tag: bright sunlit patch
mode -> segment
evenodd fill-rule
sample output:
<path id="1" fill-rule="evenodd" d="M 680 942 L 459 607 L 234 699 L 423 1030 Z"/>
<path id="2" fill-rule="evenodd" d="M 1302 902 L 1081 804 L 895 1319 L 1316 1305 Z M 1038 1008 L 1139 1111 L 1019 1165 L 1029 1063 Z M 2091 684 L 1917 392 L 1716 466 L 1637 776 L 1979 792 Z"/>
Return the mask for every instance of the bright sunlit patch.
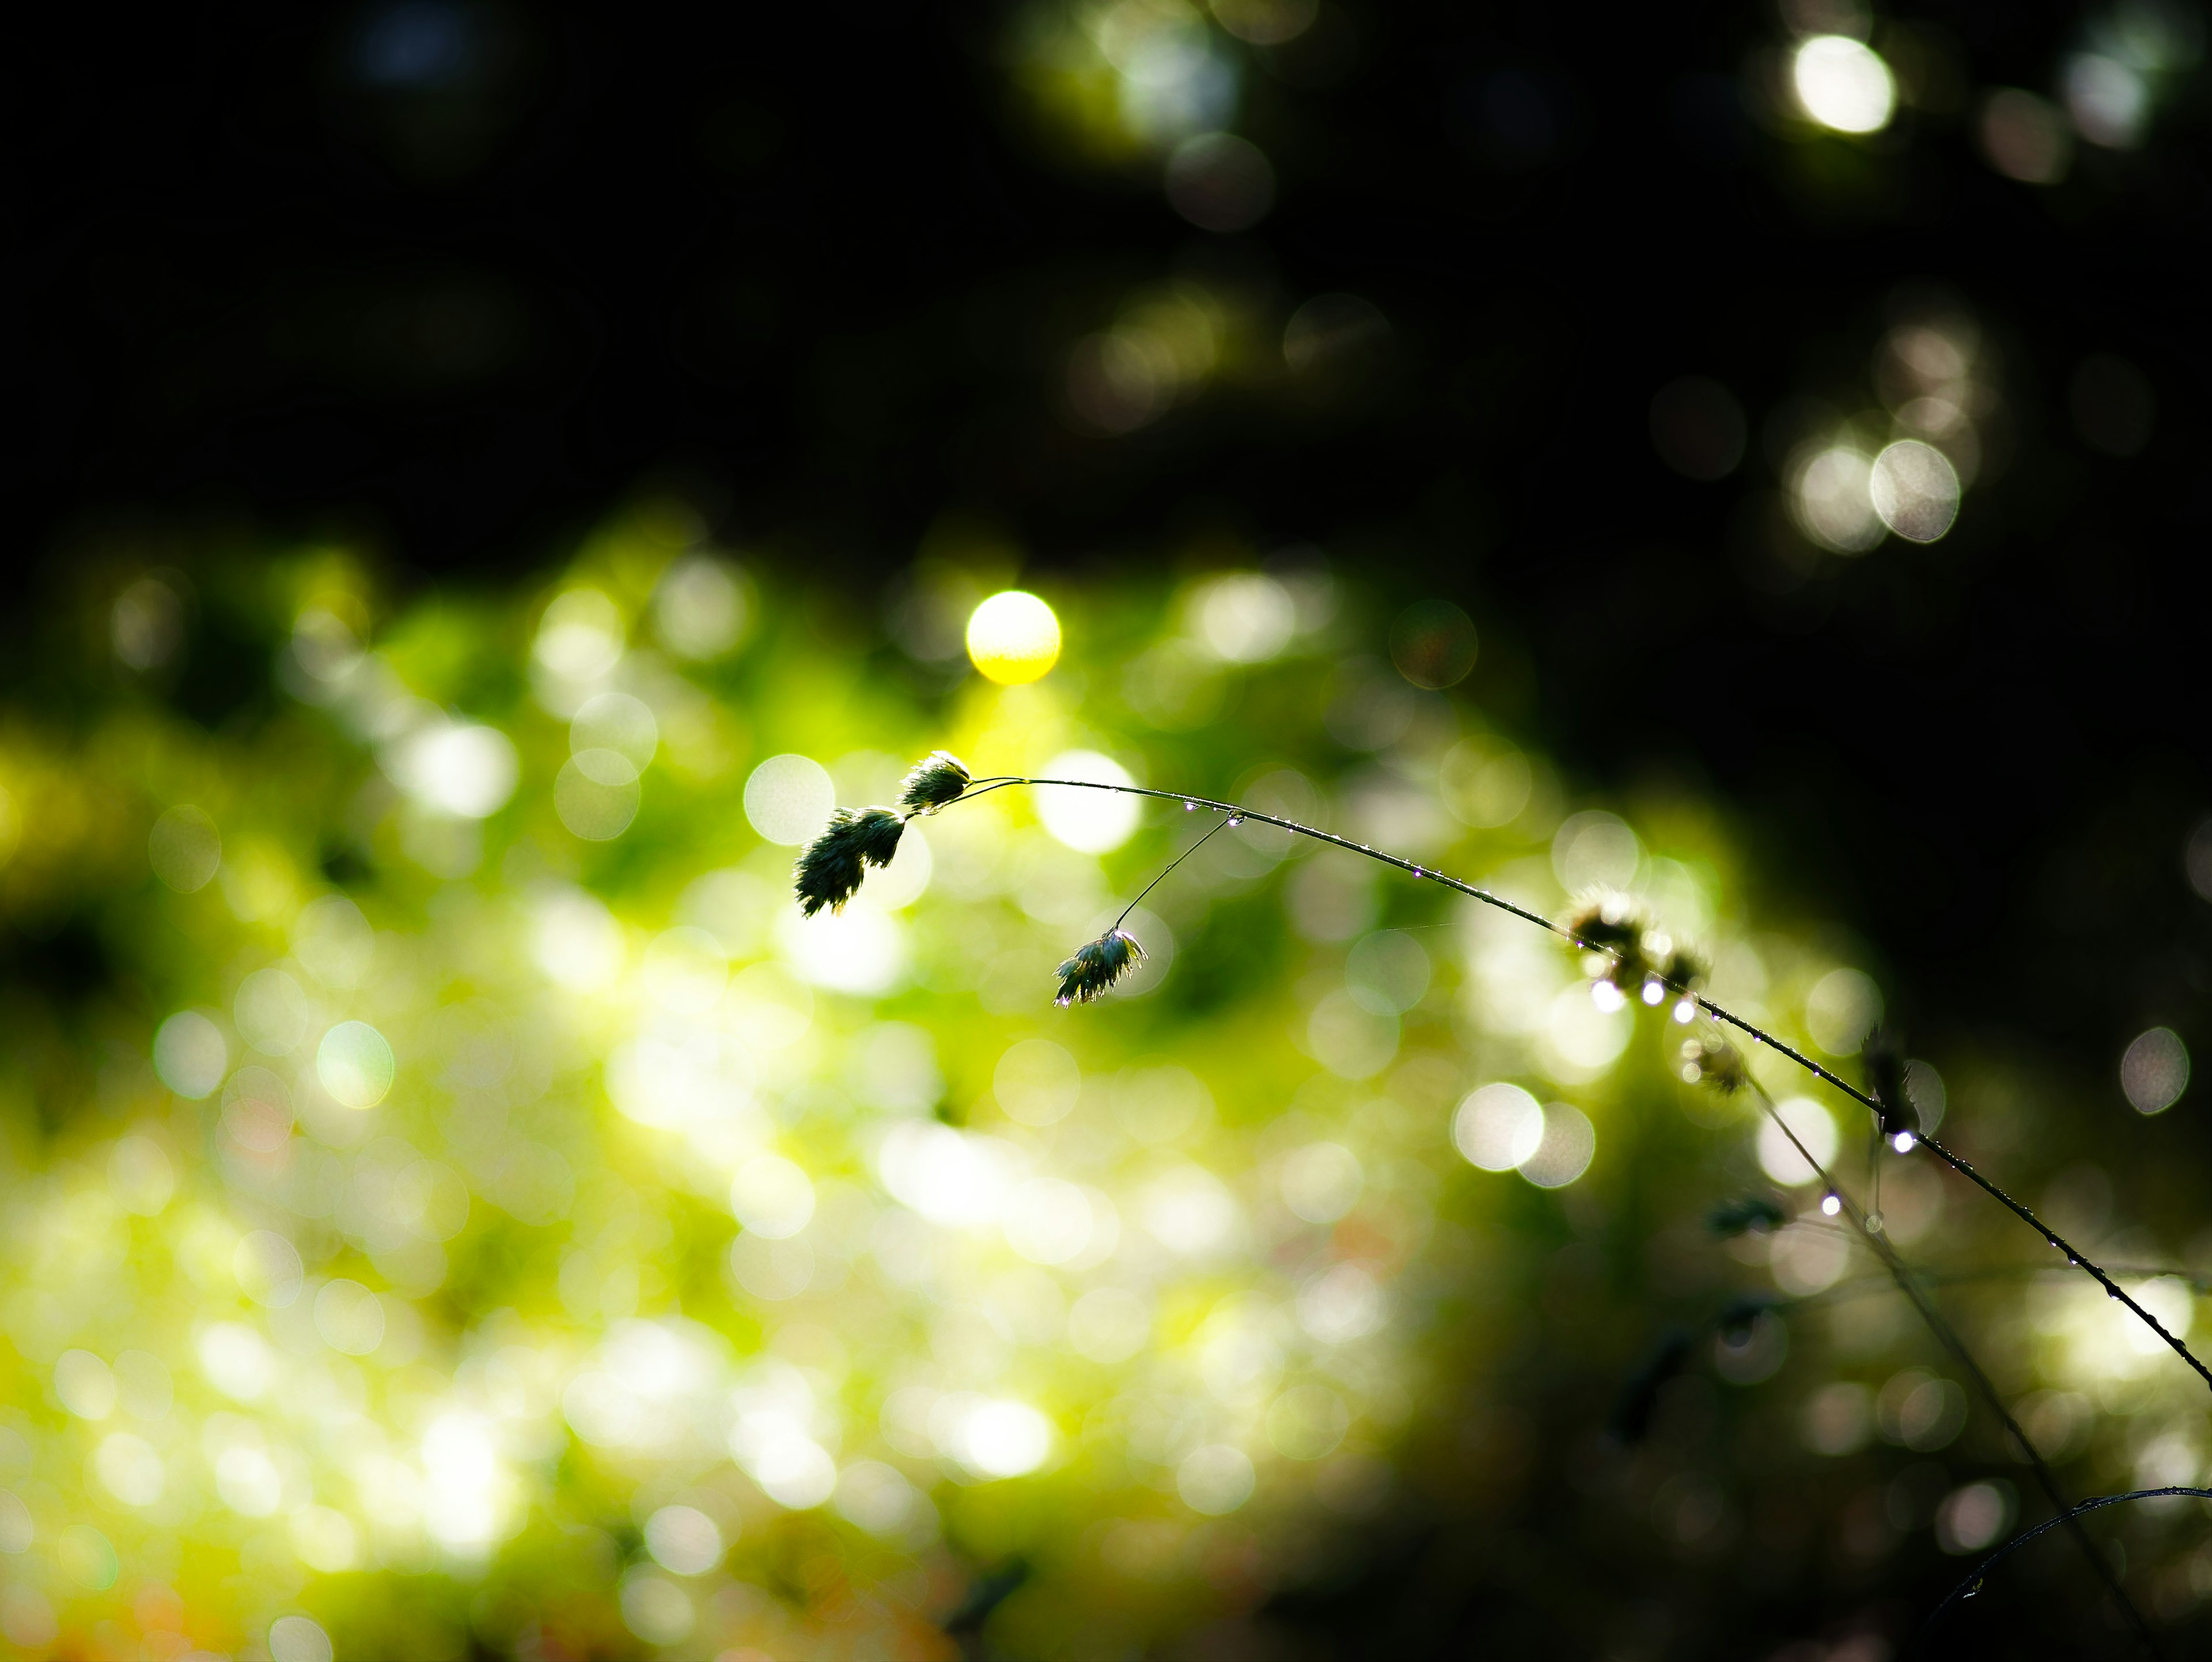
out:
<path id="1" fill-rule="evenodd" d="M 1208 1516 L 1223 1515 L 1238 1509 L 1250 1498 L 1255 1486 L 1255 1473 L 1251 1460 L 1242 1450 L 1228 1444 L 1205 1445 L 1184 1458 L 1176 1469 L 1176 1493 L 1192 1510 Z"/>
<path id="2" fill-rule="evenodd" d="M 805 982 L 831 990 L 861 995 L 877 995 L 890 991 L 903 977 L 906 964 L 904 937 L 899 922 L 869 904 L 864 892 L 863 898 L 836 913 L 823 911 L 809 919 L 801 916 L 794 906 L 781 910 L 775 928 L 777 946 L 792 971 Z"/>
<path id="3" fill-rule="evenodd" d="M 1834 1121 L 1825 1106 L 1813 1099 L 1800 1096 L 1787 1099 L 1777 1105 L 1777 1115 L 1819 1166 L 1825 1167 L 1834 1156 L 1838 1135 Z M 1819 1174 L 1781 1127 L 1770 1118 L 1762 1120 L 1757 1136 L 1758 1158 L 1762 1170 L 1777 1184 L 1793 1187 L 1814 1182 Z"/>
<path id="4" fill-rule="evenodd" d="M 1806 1023 L 1812 1038 L 1821 1049 L 1833 1056 L 1856 1056 L 1882 1016 L 1883 1002 L 1880 990 L 1871 978 L 1856 970 L 1838 969 L 1822 977 L 1812 988 L 1806 1000 Z"/>
<path id="5" fill-rule="evenodd" d="M 1463 1156 L 1480 1169 L 1497 1172 L 1516 1169 L 1534 1154 L 1545 1135 L 1544 1111 L 1533 1096 L 1517 1086 L 1502 1082 L 1483 1086 L 1463 1099 L 1455 1116 L 1452 1129 L 1453 1141 Z"/>
<path id="6" fill-rule="evenodd" d="M 1057 1178 L 1035 1178 L 1018 1187 L 1008 1197 L 1004 1209 L 1003 1227 L 1007 1242 L 1021 1257 L 1040 1265 L 1059 1265 L 1079 1257 L 1090 1242 L 1092 1224 L 1091 1202 L 1082 1188 Z"/>
<path id="7" fill-rule="evenodd" d="M 996 1139 L 975 1136 L 939 1123 L 908 1122 L 895 1126 L 884 1139 L 877 1159 L 884 1185 L 893 1196 L 933 1222 L 957 1227 L 982 1227 L 996 1221 L 1011 1179 L 1011 1149 Z"/>
<path id="8" fill-rule="evenodd" d="M 1134 831 L 1140 815 L 1142 798 L 1112 791 L 1039 787 L 1032 793 L 1037 813 L 1052 836 L 1066 846 L 1084 853 L 1098 854 L 1120 847 Z M 1112 758 L 1095 751 L 1078 750 L 1056 755 L 1041 769 L 1039 776 L 1089 781 L 1102 784 L 1127 786 L 1136 782 L 1129 772 Z"/>
<path id="9" fill-rule="evenodd" d="M 699 1575 L 712 1570 L 720 1561 L 725 1547 L 720 1530 L 713 1519 L 695 1507 L 676 1505 L 660 1507 L 647 1520 L 643 1532 L 647 1547 L 653 1558 L 664 1568 L 678 1574 Z"/>
<path id="10" fill-rule="evenodd" d="M 798 1234 L 814 1215 L 816 1191 L 805 1172 L 793 1162 L 775 1154 L 759 1154 L 746 1161 L 733 1176 L 731 1192 L 731 1210 L 749 1233 L 775 1240 Z"/>
<path id="11" fill-rule="evenodd" d="M 574 991 L 589 991 L 605 987 L 620 971 L 625 953 L 622 928 L 602 902 L 582 890 L 555 886 L 541 892 L 533 904 L 532 955 L 540 970 L 559 985 Z"/>
<path id="12" fill-rule="evenodd" d="M 1896 105 L 1895 81 L 1885 60 L 1863 42 L 1843 35 L 1816 35 L 1800 43 L 1791 59 L 1791 83 L 1802 108 L 1814 121 L 1833 131 L 1855 135 L 1875 132 L 1888 124 Z"/>
<path id="13" fill-rule="evenodd" d="M 1025 591 L 1008 590 L 988 598 L 977 606 L 967 624 L 966 643 L 970 660 L 985 678 L 1002 685 L 1022 685 L 1040 679 L 1054 667 L 1061 650 L 1060 624 L 1051 607 L 1040 598 Z"/>
<path id="14" fill-rule="evenodd" d="M 1332 1223 L 1345 1216 L 1358 1201 L 1364 1184 L 1364 1172 L 1356 1155 L 1339 1143 L 1322 1141 L 1296 1150 L 1285 1160 L 1279 1185 L 1285 1202 L 1299 1218 L 1312 1223 Z"/>
<path id="15" fill-rule="evenodd" d="M 1634 1019 L 1625 1013 L 1625 997 L 1607 982 L 1588 983 L 1589 992 L 1572 985 L 1554 997 L 1546 1014 L 1540 1051 L 1547 1076 L 1562 1084 L 1583 1084 L 1602 1075 L 1621 1055 L 1634 1028 Z M 1611 996 L 1597 992 L 1602 987 Z"/>
<path id="16" fill-rule="evenodd" d="M 325 1035 L 317 1050 L 316 1072 L 324 1087 L 342 1105 L 360 1111 L 374 1107 L 387 1095 L 396 1078 L 396 1060 L 390 1044 L 378 1030 L 364 1021 L 352 1020 L 338 1023 Z"/>
<path id="17" fill-rule="evenodd" d="M 455 1409 L 437 1415 L 422 1439 L 422 1458 L 425 1478 L 422 1505 L 425 1531 L 447 1548 L 465 1551 L 486 1548 L 501 1531 L 501 1492 L 505 1485 L 494 1428 L 478 1414 Z"/>
<path id="18" fill-rule="evenodd" d="M 519 762 L 514 745 L 504 734 L 489 726 L 439 721 L 418 730 L 393 745 L 385 755 L 385 768 L 396 783 L 424 806 L 461 819 L 481 819 L 497 811 L 513 794 L 519 776 Z"/>
<path id="19" fill-rule="evenodd" d="M 987 1399 L 975 1404 L 963 1417 L 957 1434 L 957 1456 L 973 1470 L 988 1477 L 1006 1478 L 1024 1475 L 1042 1465 L 1051 1450 L 1053 1434 L 1050 1422 L 1034 1407 L 1011 1399 Z"/>
<path id="20" fill-rule="evenodd" d="M 533 648 L 533 657 L 542 668 L 565 681 L 589 683 L 610 673 L 623 654 L 626 630 L 621 612 L 606 595 L 596 588 L 577 588 L 566 591 L 547 606 Z"/>
<path id="21" fill-rule="evenodd" d="M 1277 656 L 1289 645 L 1297 628 L 1297 607 L 1290 593 L 1279 581 L 1260 572 L 1230 573 L 1209 580 L 1192 593 L 1189 609 L 1196 634 L 1213 656 L 1233 663 L 1257 663 Z"/>
<path id="22" fill-rule="evenodd" d="M 811 758 L 794 752 L 769 757 L 756 767 L 747 779 L 744 793 L 744 813 L 757 832 L 768 843 L 797 848 L 821 833 L 836 804 L 836 788 L 826 769 Z"/>
<path id="23" fill-rule="evenodd" d="M 196 1011 L 184 1011 L 169 1017 L 156 1032 L 152 1050 L 155 1068 L 162 1083 L 181 1097 L 198 1101 L 211 1094 L 221 1082 L 228 1066 L 228 1048 L 221 1030 L 206 1016 Z"/>
<path id="24" fill-rule="evenodd" d="M 1214 1174 L 1192 1163 L 1170 1169 L 1147 1186 L 1139 1200 L 1138 1215 L 1146 1231 L 1170 1251 L 1188 1257 L 1206 1255 L 1227 1245 L 1240 1220 L 1235 1198 Z"/>

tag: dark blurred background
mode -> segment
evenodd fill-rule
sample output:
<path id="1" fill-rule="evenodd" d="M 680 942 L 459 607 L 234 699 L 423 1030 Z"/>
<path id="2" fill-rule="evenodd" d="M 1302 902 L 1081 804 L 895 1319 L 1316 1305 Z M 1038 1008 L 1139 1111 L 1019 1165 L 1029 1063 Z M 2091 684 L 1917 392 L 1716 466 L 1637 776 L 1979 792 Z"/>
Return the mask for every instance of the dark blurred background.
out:
<path id="1" fill-rule="evenodd" d="M 998 548 L 1032 581 L 1129 563 L 1221 563 L 1307 544 L 1401 594 L 1459 600 L 1486 631 L 1476 689 L 1613 792 L 1717 786 L 1762 855 L 1777 915 L 1834 917 L 1873 945 L 1910 1033 L 1974 1032 L 2078 1075 L 2119 1126 L 2118 1049 L 2154 1021 L 2203 1043 L 2207 934 L 2186 852 L 2211 794 L 2197 575 L 2212 519 L 2202 15 L 2185 5 L 1735 3 L 1647 9 L 1358 3 L 885 8 L 525 7 L 479 0 L 380 0 L 374 5 L 52 17 L 13 72 L 26 145 L 13 264 L 10 632 L 27 641 L 55 591 L 86 581 L 85 549 L 138 543 L 155 564 L 263 538 L 337 535 L 374 547 L 402 588 L 536 570 L 611 501 L 656 480 L 685 490 L 746 557 L 798 572 L 849 574 L 890 604 L 919 555 Z M 1840 551 L 1806 529 L 1804 443 L 1841 423 L 1904 422 L 1896 374 L 1927 322 L 1964 355 L 1965 497 L 1948 535 Z M 1816 119 L 1798 54 L 1817 38 L 1865 42 L 1893 78 L 1894 109 L 1862 135 Z"/>

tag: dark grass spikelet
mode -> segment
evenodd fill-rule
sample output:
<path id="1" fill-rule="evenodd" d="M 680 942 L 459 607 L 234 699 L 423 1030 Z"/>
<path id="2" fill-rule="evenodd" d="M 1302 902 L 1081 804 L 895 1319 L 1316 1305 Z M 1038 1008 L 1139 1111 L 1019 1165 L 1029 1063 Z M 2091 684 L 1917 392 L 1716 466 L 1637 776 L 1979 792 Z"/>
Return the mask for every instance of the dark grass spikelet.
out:
<path id="1" fill-rule="evenodd" d="M 904 827 L 904 820 L 892 810 L 877 806 L 863 811 L 853 819 L 853 836 L 866 862 L 879 868 L 889 866 L 896 853 Z"/>
<path id="2" fill-rule="evenodd" d="M 1718 1332 L 1729 1343 L 1740 1346 L 1747 1340 L 1757 1320 L 1771 1310 L 1774 1300 L 1758 1295 L 1747 1295 L 1733 1300 L 1722 1312 L 1716 1324 Z"/>
<path id="3" fill-rule="evenodd" d="M 1590 953 L 1584 969 L 1593 980 L 1610 983 L 1624 997 L 1652 1005 L 1666 1002 L 1669 992 L 1686 1001 L 1706 972 L 1702 960 L 1651 924 L 1632 899 L 1614 891 L 1601 891 L 1586 896 L 1564 922 L 1567 933 Z M 1687 1020 L 1695 1007 L 1686 1001 L 1677 1012 L 1677 1020 Z"/>
<path id="4" fill-rule="evenodd" d="M 1671 1329 L 1624 1381 L 1608 1418 L 1607 1433 L 1617 1444 L 1629 1447 L 1643 1442 L 1648 1434 L 1664 1386 L 1682 1370 L 1692 1351 L 1692 1336 L 1680 1329 Z"/>
<path id="5" fill-rule="evenodd" d="M 1575 941 L 1592 950 L 1625 953 L 1639 948 L 1647 927 L 1630 898 L 1612 891 L 1587 895 L 1570 915 L 1564 926 Z"/>
<path id="6" fill-rule="evenodd" d="M 1060 983 L 1054 1002 L 1063 1008 L 1073 1002 L 1088 1003 L 1099 996 L 1146 956 L 1142 947 L 1131 935 L 1116 928 L 1079 948 L 1075 954 L 1060 965 L 1057 971 Z"/>
<path id="7" fill-rule="evenodd" d="M 1735 1046 L 1715 1035 L 1686 1038 L 1680 1048 L 1679 1072 L 1686 1083 L 1709 1085 L 1724 1095 L 1737 1093 L 1749 1081 L 1743 1058 Z"/>
<path id="8" fill-rule="evenodd" d="M 1707 1227 L 1717 1239 L 1733 1239 L 1755 1229 L 1770 1232 L 1781 1227 L 1786 1219 L 1781 1208 L 1769 1199 L 1753 1196 L 1723 1202 L 1714 1207 L 1707 1216 Z"/>
<path id="9" fill-rule="evenodd" d="M 1921 1120 L 1905 1083 L 1905 1062 L 1895 1033 L 1881 1027 L 1866 1042 L 1862 1053 L 1869 1093 L 1881 1103 L 1881 1132 L 1885 1136 L 1895 1136 L 1901 1133 L 1918 1134 Z"/>
<path id="10" fill-rule="evenodd" d="M 826 830 L 802 852 L 794 868 L 794 888 L 803 915 L 811 917 L 824 908 L 838 912 L 860 887 L 868 863 L 882 868 L 895 855 L 903 823 L 892 811 L 877 807 L 858 813 L 845 808 L 836 809 Z"/>
<path id="11" fill-rule="evenodd" d="M 903 783 L 898 804 L 909 816 L 931 814 L 961 796 L 971 781 L 971 775 L 964 764 L 947 751 L 937 750 L 913 767 Z"/>
<path id="12" fill-rule="evenodd" d="M 1684 947 L 1676 947 L 1666 954 L 1658 971 L 1670 988 L 1686 992 L 1703 982 L 1707 973 L 1707 966 L 1697 954 Z"/>

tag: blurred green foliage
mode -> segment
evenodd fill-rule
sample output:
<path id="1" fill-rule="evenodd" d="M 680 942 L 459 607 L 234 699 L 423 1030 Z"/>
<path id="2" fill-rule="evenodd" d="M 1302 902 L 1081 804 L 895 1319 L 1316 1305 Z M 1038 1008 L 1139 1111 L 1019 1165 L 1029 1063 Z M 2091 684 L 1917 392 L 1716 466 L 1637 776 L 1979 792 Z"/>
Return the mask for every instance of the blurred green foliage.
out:
<path id="1" fill-rule="evenodd" d="M 1506 653 L 1449 606 L 1407 615 L 1309 555 L 1170 582 L 1146 575 L 1052 587 L 1066 655 L 1035 685 L 1000 687 L 969 668 L 960 632 L 982 589 L 951 548 L 916 569 L 878 628 L 864 596 L 774 580 L 700 541 L 679 506 L 651 502 L 611 518 L 556 580 L 511 592 L 389 602 L 356 561 L 327 549 L 130 575 L 66 627 L 1 726 L 8 1246 L 0 1254 L 0 1634 L 32 1653 L 262 1658 L 623 1655 L 1115 1657 L 1227 1639 L 1295 1653 L 1478 1635 L 1609 1656 L 1688 1654 L 1715 1633 L 1897 1641 L 1912 1607 L 2017 1511 L 2005 1452 L 1898 1299 L 1744 1106 L 1683 1081 L 1684 1026 L 1665 1008 L 1606 1008 L 1572 954 L 1530 926 L 1254 823 L 1218 836 L 1131 916 L 1146 963 L 1094 1008 L 1054 1009 L 1053 970 L 1212 818 L 1081 793 L 1008 791 L 923 818 L 842 915 L 799 919 L 788 870 L 833 806 L 890 801 L 908 764 L 942 744 L 981 774 L 1083 770 L 1246 801 L 1440 867 L 1555 916 L 1583 889 L 1618 886 L 1708 957 L 1718 996 L 1846 1068 L 1881 1008 L 1861 953 L 1745 915 L 1746 876 L 1714 807 L 1680 789 L 1603 808 L 1530 742 Z M 2028 1424 L 2085 1483 L 2197 1475 L 2206 1421 L 2176 1367 L 1918 1163 L 1882 1159 L 1891 1238 L 1954 1273 L 1978 1346 Z M 2054 1190 L 2088 1239 L 2124 1245 L 2160 1310 L 2185 1330 L 2195 1297 L 2148 1226 L 2115 1236 L 2090 1166 Z M 1965 1058 L 1953 1071 L 1966 1147 L 2018 1157 L 2034 1087 Z M 1761 1054 L 1753 1067 L 1856 1187 L 1863 1131 Z M 2174 1514 L 2142 1517 L 2137 1576 L 2172 1619 L 2193 1609 L 2203 1568 L 2164 1548 Z M 1366 1637 L 1343 1635 L 1344 1589 L 1381 1572 L 1401 1586 Z M 217 712 L 191 703 L 210 673 L 239 691 Z M 1917 1062 L 1923 1110 L 1941 1112 L 1942 1076 Z"/>

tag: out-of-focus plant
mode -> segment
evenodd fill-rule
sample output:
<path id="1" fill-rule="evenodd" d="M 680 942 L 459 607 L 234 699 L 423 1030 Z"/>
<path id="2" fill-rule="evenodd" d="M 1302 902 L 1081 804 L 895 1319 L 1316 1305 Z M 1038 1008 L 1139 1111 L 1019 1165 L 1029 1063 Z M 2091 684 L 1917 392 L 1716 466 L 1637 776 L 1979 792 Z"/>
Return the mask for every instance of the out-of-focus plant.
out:
<path id="1" fill-rule="evenodd" d="M 31 1652 L 260 1655 L 953 1654 L 962 1634 L 1041 1657 L 1125 1656 L 1216 1622 L 1261 1627 L 1415 1525 L 1459 1541 L 1505 1633 L 1537 1603 L 1575 1647 L 1638 1619 L 1639 1566 L 1663 1565 L 1680 1631 L 1790 1634 L 1814 1619 L 1794 1593 L 1744 1595 L 1734 1564 L 1747 1527 L 1826 1544 L 1845 1622 L 1888 1623 L 1864 1588 L 1951 1580 L 1944 1558 L 2000 1539 L 2014 1509 L 1999 1427 L 1968 1412 L 1956 1365 L 1851 1275 L 1855 1236 L 1821 1213 L 1838 1129 L 1771 1045 L 1738 1054 L 1599 954 L 1590 977 L 1504 912 L 1449 910 L 1443 883 L 1371 884 L 1372 861 L 1307 852 L 1285 820 L 1459 870 L 1538 918 L 1603 886 L 1671 937 L 1636 943 L 1664 977 L 1676 941 L 1709 950 L 1711 996 L 1834 1075 L 1875 1032 L 1881 997 L 1847 947 L 1746 921 L 1741 867 L 1709 807 L 1678 793 L 1613 811 L 1575 800 L 1451 607 L 1392 613 L 1308 559 L 975 606 L 970 676 L 856 630 L 852 600 L 765 582 L 663 504 L 616 519 L 538 592 L 390 605 L 340 556 L 126 572 L 15 673 L 1 732 L 8 1233 L 0 1252 L 0 1634 Z M 1946 1242 L 1951 1314 L 2021 1423 L 2077 1492 L 2200 1474 L 2200 1413 L 2117 1303 L 1955 1215 L 1924 1164 L 1887 1155 L 1884 1239 Z M 2100 1245 L 2059 1119 L 1990 1058 L 1898 1074 L 1946 1145 L 2029 1159 L 2019 1129 L 2039 1111 L 2067 1239 Z M 2129 1526 L 2130 1591 L 2166 1621 L 2193 1608 L 2191 1541 L 2159 1513 Z M 1194 820 L 1176 803 L 1091 790 L 1162 776 L 1231 782 L 1185 876 L 1116 906 Z M 2126 1291 L 2185 1342 L 2195 1295 L 2151 1237 L 2127 1245 Z M 846 823 L 802 916 L 787 886 L 840 801 L 898 805 Z M 971 800 L 955 753 L 1070 783 Z M 1702 1084 L 1713 1073 L 1775 1092 L 1775 1118 Z M 1146 954 L 1066 955 L 1124 928 Z"/>
<path id="2" fill-rule="evenodd" d="M 1555 934 L 1582 952 L 1594 1001 L 1601 1011 L 1669 1004 L 1674 1020 L 1686 1025 L 1703 1014 L 1717 1027 L 1733 1027 L 1869 1111 L 1875 1152 L 1868 1161 L 1873 1210 L 1852 1201 L 1763 1084 L 1752 1077 L 1727 1039 L 1717 1033 L 1694 1035 L 1682 1044 L 1685 1078 L 1731 1093 L 1750 1087 L 1771 1127 L 1820 1184 L 1822 1216 L 1844 1215 L 1936 1339 L 1950 1353 L 2052 1507 L 2141 1639 L 2152 1642 L 2149 1627 L 2078 1521 L 2082 1512 L 2119 1501 L 2212 1491 L 2141 1490 L 2077 1508 L 1964 1341 L 1936 1309 L 1886 1235 L 1880 1204 L 1881 1151 L 1929 1153 L 2027 1224 L 2212 1387 L 2212 1373 L 2157 1315 L 2033 1212 L 1922 1129 L 1899 1057 L 1879 1033 L 1865 1042 L 1866 1087 L 1855 1087 L 1790 1044 L 1698 991 L 1706 967 L 1617 892 L 1601 889 L 1584 896 L 1561 922 L 1434 868 L 1302 822 L 1221 801 L 1112 781 L 991 776 L 977 781 L 951 753 L 939 750 L 914 768 L 902 805 L 911 815 L 1015 786 L 1095 791 L 1164 801 L 1221 817 L 1151 880 L 1106 931 L 1060 965 L 1058 1005 L 1093 1001 L 1144 960 L 1143 947 L 1121 927 L 1133 907 L 1220 831 L 1253 821 L 1425 879 Z M 860 888 L 866 862 L 887 866 L 902 822 L 890 809 L 839 810 L 798 861 L 796 887 L 802 912 L 810 916 L 827 901 L 841 905 Z M 1757 1196 L 1715 1208 L 1717 1231 L 1737 1235 L 1752 1222 L 1779 1223 L 1779 1210 Z M 1680 1361 L 1671 1338 L 1669 1369 Z M 2009 1555 L 2009 1542 L 1990 1562 Z"/>

